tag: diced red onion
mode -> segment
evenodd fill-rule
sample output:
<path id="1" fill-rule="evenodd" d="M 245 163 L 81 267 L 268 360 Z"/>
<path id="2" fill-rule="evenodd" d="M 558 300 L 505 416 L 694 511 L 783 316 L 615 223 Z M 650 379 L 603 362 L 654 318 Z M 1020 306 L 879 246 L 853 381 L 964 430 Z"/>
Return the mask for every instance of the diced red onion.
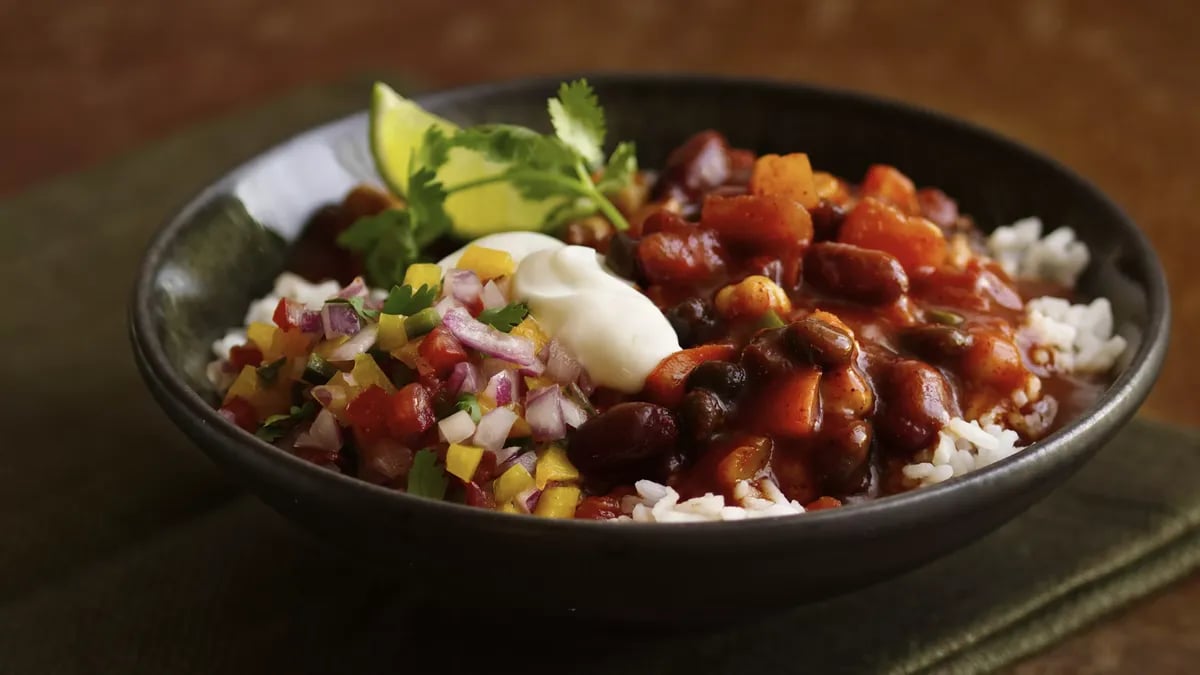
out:
<path id="1" fill-rule="evenodd" d="M 550 441 L 563 438 L 566 432 L 562 406 L 562 398 L 559 386 L 555 384 L 529 392 L 526 398 L 525 417 L 532 431 L 534 441 Z"/>
<path id="2" fill-rule="evenodd" d="M 353 278 L 351 283 L 337 293 L 337 297 L 345 299 L 356 297 L 368 297 L 368 288 L 361 276 Z"/>
<path id="3" fill-rule="evenodd" d="M 481 294 L 482 302 L 485 309 L 490 309 L 502 307 L 508 304 L 506 295 L 500 288 L 494 280 L 490 280 L 487 284 L 484 285 Z"/>
<path id="4" fill-rule="evenodd" d="M 451 296 L 446 296 L 434 305 L 434 309 L 438 312 L 439 316 L 444 317 L 446 313 L 455 308 L 463 308 L 463 305 Z"/>
<path id="5" fill-rule="evenodd" d="M 474 432 L 473 444 L 488 450 L 496 450 L 503 446 L 513 425 L 517 419 L 518 415 L 509 408 L 497 407 L 482 416 Z"/>
<path id="6" fill-rule="evenodd" d="M 478 301 L 483 289 L 483 285 L 475 272 L 469 270 L 451 269 L 445 275 L 443 282 L 443 293 L 448 297 L 452 297 L 459 302 L 465 305 L 469 305 Z"/>
<path id="7" fill-rule="evenodd" d="M 493 451 L 488 451 L 495 458 L 496 475 L 501 475 L 509 468 L 516 463 L 515 460 L 521 451 L 521 448 L 517 446 L 511 446 Z"/>
<path id="8" fill-rule="evenodd" d="M 218 408 L 218 414 L 232 424 L 237 425 L 235 414 L 230 410 L 226 408 Z"/>
<path id="9" fill-rule="evenodd" d="M 591 396 L 595 390 L 595 386 L 586 370 L 582 370 L 579 376 L 576 383 L 582 393 L 586 396 Z"/>
<path id="10" fill-rule="evenodd" d="M 320 316 L 325 338 L 330 339 L 342 336 L 356 335 L 361 329 L 361 322 L 353 307 L 340 303 L 326 303 L 320 312 Z"/>
<path id="11" fill-rule="evenodd" d="M 542 491 L 536 488 L 530 488 L 517 494 L 514 501 L 520 511 L 527 514 L 532 514 L 536 508 L 538 502 Z"/>
<path id="12" fill-rule="evenodd" d="M 443 323 L 458 340 L 468 347 L 478 350 L 490 356 L 494 356 L 524 366 L 533 366 L 538 363 L 534 353 L 534 344 L 525 338 L 504 333 L 473 318 L 464 308 L 454 308 L 443 314 Z"/>
<path id="13" fill-rule="evenodd" d="M 348 361 L 353 360 L 355 356 L 366 352 L 374 345 L 378 329 L 376 324 L 369 324 L 344 343 L 331 350 L 326 357 L 328 361 Z"/>
<path id="14" fill-rule="evenodd" d="M 295 442 L 293 448 L 310 448 L 335 453 L 341 449 L 343 442 L 342 432 L 334 415 L 327 409 L 322 409 L 307 430 L 300 433 Z"/>
<path id="15" fill-rule="evenodd" d="M 446 383 L 447 389 L 454 394 L 469 393 L 475 393 L 479 390 L 480 377 L 478 369 L 474 364 L 465 361 L 456 364 L 453 369 Z"/>
<path id="16" fill-rule="evenodd" d="M 561 397 L 561 406 L 564 423 L 571 428 L 577 428 L 587 421 L 588 415 L 586 411 L 568 396 Z"/>
<path id="17" fill-rule="evenodd" d="M 322 312 L 308 309 L 303 303 L 289 298 L 283 299 L 287 319 L 290 324 L 299 328 L 302 332 L 315 333 L 323 330 Z"/>
<path id="18" fill-rule="evenodd" d="M 569 384 L 576 381 L 583 369 L 579 362 L 572 356 L 558 340 L 551 340 L 548 346 L 548 354 L 546 364 L 546 375 L 560 384 Z"/>
<path id="19" fill-rule="evenodd" d="M 468 412 L 460 410 L 438 422 L 439 437 L 444 441 L 450 443 L 460 443 L 476 433 L 476 426 Z"/>
<path id="20" fill-rule="evenodd" d="M 519 383 L 513 371 L 509 370 L 502 370 L 491 377 L 481 395 L 495 402 L 497 406 L 504 406 L 513 402 L 518 396 Z"/>
<path id="21" fill-rule="evenodd" d="M 545 370 L 545 365 L 543 361 L 539 359 L 535 359 L 533 363 L 526 365 L 522 365 L 519 369 L 520 374 L 535 377 L 542 375 Z"/>

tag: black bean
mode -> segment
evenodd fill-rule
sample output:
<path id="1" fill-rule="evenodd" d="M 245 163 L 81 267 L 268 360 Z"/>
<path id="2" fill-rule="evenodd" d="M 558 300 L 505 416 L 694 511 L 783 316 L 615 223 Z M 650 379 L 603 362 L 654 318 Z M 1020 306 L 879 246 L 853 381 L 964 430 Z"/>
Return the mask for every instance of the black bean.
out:
<path id="1" fill-rule="evenodd" d="M 768 376 L 777 375 L 792 370 L 796 365 L 788 348 L 785 345 L 783 335 L 786 328 L 760 330 L 742 352 L 741 363 L 748 373 L 760 376 Z"/>
<path id="2" fill-rule="evenodd" d="M 607 267 L 620 277 L 638 282 L 642 281 L 637 250 L 638 240 L 634 239 L 624 232 L 618 231 L 611 238 L 605 260 Z"/>
<path id="3" fill-rule="evenodd" d="M 707 338 L 715 334 L 717 322 L 711 304 L 701 298 L 692 297 L 667 310 L 665 315 L 678 337 L 681 344 L 684 348 L 703 343 Z"/>
<path id="4" fill-rule="evenodd" d="M 959 357 L 967 351 L 971 344 L 971 337 L 967 332 L 951 326 L 943 325 L 926 325 L 906 329 L 900 336 L 902 346 L 915 354 L 932 361 L 942 361 Z"/>
<path id="5" fill-rule="evenodd" d="M 698 442 L 705 442 L 709 440 L 719 432 L 723 426 L 726 418 L 727 408 L 725 403 L 715 392 L 705 389 L 696 389 L 686 395 L 680 407 L 680 422 L 683 434 L 691 440 Z"/>
<path id="6" fill-rule="evenodd" d="M 747 377 L 746 370 L 739 364 L 727 361 L 708 361 L 700 364 L 689 374 L 686 384 L 687 390 L 706 389 L 716 394 L 727 403 L 732 403 L 737 399 L 746 385 Z"/>
<path id="7" fill-rule="evenodd" d="M 790 324 L 784 329 L 786 343 L 796 356 L 822 368 L 831 368 L 849 365 L 853 359 L 854 338 L 842 328 L 810 315 Z"/>

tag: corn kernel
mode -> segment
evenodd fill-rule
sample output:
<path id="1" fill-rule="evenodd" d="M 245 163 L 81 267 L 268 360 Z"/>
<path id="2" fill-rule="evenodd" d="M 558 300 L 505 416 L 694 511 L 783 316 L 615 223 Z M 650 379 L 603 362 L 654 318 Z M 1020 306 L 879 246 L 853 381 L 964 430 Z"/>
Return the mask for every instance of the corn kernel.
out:
<path id="1" fill-rule="evenodd" d="M 773 310 L 782 317 L 792 310 L 791 302 L 782 288 L 766 277 L 758 275 L 752 275 L 735 284 L 724 287 L 717 293 L 714 303 L 718 312 L 725 318 L 745 317 L 750 318 L 761 316 L 769 310 Z"/>
<path id="2" fill-rule="evenodd" d="M 479 246 L 471 245 L 465 251 L 456 266 L 459 269 L 469 270 L 475 272 L 483 282 L 493 278 L 514 274 L 517 265 L 509 252 Z"/>

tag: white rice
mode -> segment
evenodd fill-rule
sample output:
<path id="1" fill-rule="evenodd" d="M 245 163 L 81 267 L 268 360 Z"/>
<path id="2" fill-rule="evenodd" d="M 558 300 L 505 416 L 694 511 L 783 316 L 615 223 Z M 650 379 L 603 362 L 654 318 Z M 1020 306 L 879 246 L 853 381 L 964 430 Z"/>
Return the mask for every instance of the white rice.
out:
<path id="1" fill-rule="evenodd" d="M 741 481 L 735 486 L 734 493 L 740 505 L 727 505 L 724 496 L 711 493 L 681 502 L 680 496 L 673 488 L 647 480 L 638 481 L 635 485 L 638 494 L 629 496 L 622 500 L 622 509 L 626 514 L 617 520 L 641 522 L 698 522 L 729 521 L 800 514 L 805 512 L 803 506 L 795 501 L 789 501 L 774 482 L 768 479 L 761 479 L 757 490 L 747 481 Z"/>
<path id="2" fill-rule="evenodd" d="M 1034 346 L 1030 355 L 1042 365 L 1070 373 L 1104 373 L 1111 369 L 1125 349 L 1127 343 L 1123 337 L 1113 334 L 1113 319 L 1111 306 L 1107 298 L 1098 298 L 1089 304 L 1073 304 L 1061 298 L 1041 297 L 1026 303 L 1026 319 L 1021 330 Z"/>
<path id="3" fill-rule="evenodd" d="M 988 238 L 987 245 L 990 254 L 1010 277 L 1050 281 L 1072 288 L 1089 262 L 1090 256 L 1087 246 L 1076 238 L 1075 232 L 1070 227 L 1060 227 L 1042 238 L 1043 224 L 1039 218 L 1029 217 L 1018 221 L 1009 226 L 998 227 Z"/>
<path id="4" fill-rule="evenodd" d="M 337 295 L 341 287 L 335 280 L 329 280 L 314 284 L 293 273 L 285 272 L 278 276 L 270 293 L 251 303 L 245 316 L 242 328 L 229 329 L 224 336 L 212 343 L 212 351 L 217 360 L 209 364 L 206 373 L 213 386 L 222 392 L 232 383 L 233 375 L 224 372 L 220 362 L 228 359 L 232 348 L 246 343 L 247 339 L 246 327 L 253 323 L 272 323 L 273 313 L 281 298 L 286 298 L 302 303 L 310 309 L 320 310 L 326 300 Z"/>
<path id="5" fill-rule="evenodd" d="M 961 418 L 953 418 L 940 430 L 937 444 L 928 453 L 928 461 L 910 464 L 903 467 L 902 471 L 905 477 L 922 486 L 937 483 L 991 464 L 1022 450 L 1023 446 L 1017 446 L 1018 436 L 1016 432 L 994 424 L 981 425 L 976 421 L 969 422 Z"/>

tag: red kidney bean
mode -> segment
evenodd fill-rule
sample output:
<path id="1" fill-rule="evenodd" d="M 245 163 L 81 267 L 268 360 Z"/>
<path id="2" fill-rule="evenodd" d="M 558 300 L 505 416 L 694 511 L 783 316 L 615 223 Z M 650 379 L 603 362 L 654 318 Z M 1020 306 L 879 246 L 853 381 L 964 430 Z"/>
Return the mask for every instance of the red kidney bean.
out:
<path id="1" fill-rule="evenodd" d="M 805 258 L 804 279 L 823 292 L 867 304 L 886 304 L 894 301 L 908 290 L 909 284 L 907 275 L 897 259 L 886 252 L 836 242 L 818 242 L 810 247 Z"/>
<path id="2" fill-rule="evenodd" d="M 792 323 L 784 328 L 784 338 L 786 343 L 797 356 L 814 365 L 824 368 L 832 368 L 848 365 L 853 358 L 854 340 L 843 328 L 836 326 L 810 315 Z"/>
<path id="3" fill-rule="evenodd" d="M 923 188 L 916 193 L 921 215 L 945 230 L 953 229 L 958 219 L 959 215 L 957 203 L 940 190 L 935 188 Z"/>
<path id="4" fill-rule="evenodd" d="M 718 433 L 724 425 L 727 411 L 726 404 L 715 392 L 705 389 L 694 389 L 686 395 L 679 409 L 680 423 L 683 433 L 688 439 L 698 442 L 706 442 Z"/>
<path id="5" fill-rule="evenodd" d="M 900 336 L 900 341 L 902 346 L 925 359 L 938 362 L 949 360 L 962 356 L 971 346 L 971 336 L 963 330 L 948 325 L 926 325 L 905 329 Z"/>
<path id="6" fill-rule="evenodd" d="M 914 452 L 930 446 L 934 442 L 941 427 L 958 413 L 950 386 L 940 371 L 932 366 L 916 360 L 900 360 L 891 364 L 884 373 L 879 392 L 881 409 L 875 418 L 876 431 L 889 448 L 904 453 Z"/>
<path id="7" fill-rule="evenodd" d="M 626 402 L 614 406 L 597 416 L 590 419 L 568 436 L 568 456 L 574 465 L 582 471 L 613 477 L 641 468 L 647 462 L 668 454 L 675 448 L 678 432 L 676 421 L 670 410 L 664 407 L 644 402 Z"/>
<path id="8" fill-rule="evenodd" d="M 712 129 L 695 134 L 669 155 L 654 192 L 656 197 L 662 197 L 675 190 L 681 191 L 689 200 L 694 200 L 707 191 L 723 184 L 730 178 L 729 146 L 724 136 Z"/>

